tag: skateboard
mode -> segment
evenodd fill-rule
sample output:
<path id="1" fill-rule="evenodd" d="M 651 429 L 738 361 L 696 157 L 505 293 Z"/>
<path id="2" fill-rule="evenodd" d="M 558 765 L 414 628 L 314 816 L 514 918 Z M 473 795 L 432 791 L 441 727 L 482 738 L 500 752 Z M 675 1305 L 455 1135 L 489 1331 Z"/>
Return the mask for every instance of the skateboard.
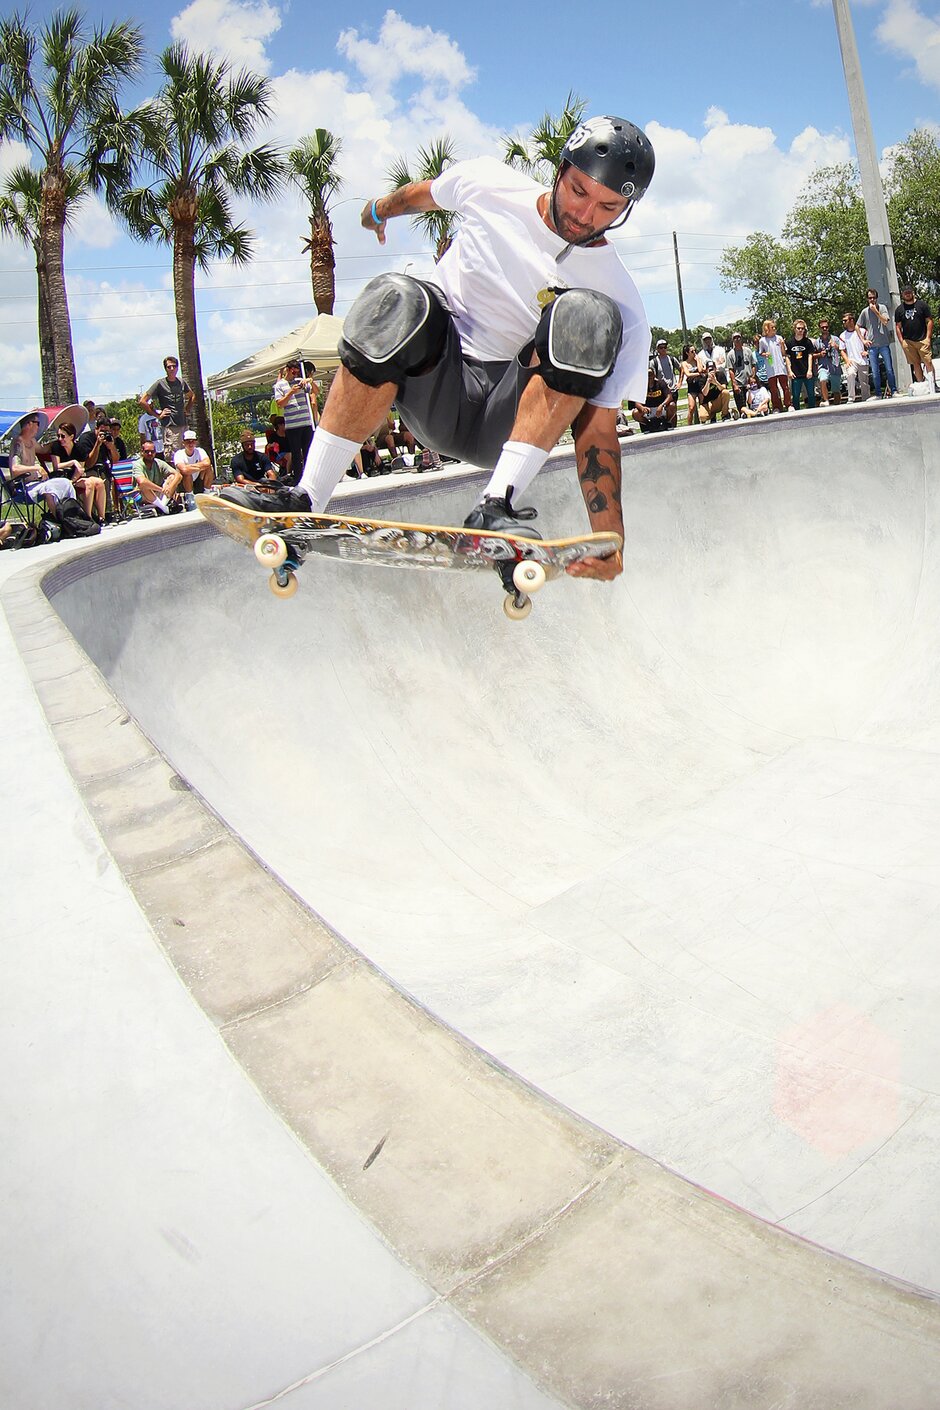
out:
<path id="1" fill-rule="evenodd" d="M 279 513 L 264 514 L 213 496 L 202 495 L 197 502 L 202 513 L 211 525 L 235 541 L 251 546 L 259 563 L 272 570 L 268 587 L 277 597 L 292 597 L 298 587 L 296 572 L 308 554 L 320 554 L 343 560 L 385 566 L 443 570 L 489 569 L 498 571 L 505 590 L 504 611 L 511 620 L 522 620 L 532 609 L 531 597 L 548 581 L 563 576 L 568 565 L 584 559 L 608 557 L 622 549 L 622 536 L 609 532 L 548 541 L 460 527 L 404 523 L 327 514 Z"/>

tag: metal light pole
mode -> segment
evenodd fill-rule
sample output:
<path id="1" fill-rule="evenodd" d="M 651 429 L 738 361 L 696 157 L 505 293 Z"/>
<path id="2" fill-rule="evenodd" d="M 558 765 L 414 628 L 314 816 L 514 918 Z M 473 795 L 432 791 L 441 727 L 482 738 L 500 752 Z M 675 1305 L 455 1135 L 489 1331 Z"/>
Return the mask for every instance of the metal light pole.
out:
<path id="1" fill-rule="evenodd" d="M 854 30 L 849 9 L 849 0 L 833 0 L 833 10 L 839 41 L 853 127 L 870 242 L 865 251 L 866 271 L 870 287 L 879 289 L 879 295 L 884 296 L 894 329 L 894 311 L 900 303 L 898 280 L 883 188 L 880 174 Z M 895 371 L 899 390 L 906 390 L 911 380 L 910 369 L 895 333 L 894 350 Z"/>

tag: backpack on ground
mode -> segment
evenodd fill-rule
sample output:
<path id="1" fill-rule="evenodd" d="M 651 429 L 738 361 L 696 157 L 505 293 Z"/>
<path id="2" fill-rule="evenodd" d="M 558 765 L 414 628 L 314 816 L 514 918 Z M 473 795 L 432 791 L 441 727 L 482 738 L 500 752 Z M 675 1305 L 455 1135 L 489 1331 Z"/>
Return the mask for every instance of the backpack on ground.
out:
<path id="1" fill-rule="evenodd" d="M 17 524 L 11 524 L 7 521 L 9 525 L 8 530 L 0 540 L 0 549 L 15 550 L 34 547 L 39 543 L 39 531 L 37 526 L 31 523 Z"/>
<path id="2" fill-rule="evenodd" d="M 100 533 L 100 525 L 94 521 L 77 500 L 69 498 L 59 502 L 57 509 L 57 519 L 62 539 L 92 537 Z"/>

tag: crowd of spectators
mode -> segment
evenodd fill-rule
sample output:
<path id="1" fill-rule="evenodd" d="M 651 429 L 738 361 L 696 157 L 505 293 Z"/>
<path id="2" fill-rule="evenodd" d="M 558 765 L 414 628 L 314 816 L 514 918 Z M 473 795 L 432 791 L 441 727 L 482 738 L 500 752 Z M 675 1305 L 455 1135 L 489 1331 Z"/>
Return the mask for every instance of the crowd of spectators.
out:
<path id="1" fill-rule="evenodd" d="M 773 319 L 765 320 L 758 335 L 735 331 L 729 349 L 716 344 L 711 333 L 703 334 L 700 349 L 691 343 L 684 346 L 678 358 L 670 352 L 666 338 L 659 339 L 651 357 L 645 401 L 629 403 L 632 419 L 643 433 L 664 431 L 677 426 L 680 388 L 685 387 L 687 425 L 706 424 L 719 420 L 743 420 L 794 410 L 832 407 L 844 403 L 898 395 L 892 347 L 896 332 L 915 382 L 938 391 L 931 351 L 933 321 L 930 309 L 909 286 L 903 290 L 892 320 L 876 289 L 868 289 L 866 306 L 857 317 L 849 310 L 842 317 L 842 333 L 833 332 L 827 319 L 819 320 L 817 337 L 812 335 L 804 318 L 795 319 L 788 339 L 781 335 Z"/>

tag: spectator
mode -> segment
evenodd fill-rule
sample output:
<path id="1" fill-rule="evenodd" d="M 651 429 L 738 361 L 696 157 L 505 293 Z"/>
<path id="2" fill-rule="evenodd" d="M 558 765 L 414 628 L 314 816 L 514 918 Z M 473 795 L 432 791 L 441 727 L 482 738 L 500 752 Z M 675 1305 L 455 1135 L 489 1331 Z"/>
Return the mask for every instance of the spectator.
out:
<path id="1" fill-rule="evenodd" d="M 374 436 L 369 436 L 363 443 L 360 450 L 360 455 L 364 474 L 369 478 L 382 473 L 382 465 L 377 444 Z"/>
<path id="2" fill-rule="evenodd" d="M 280 416 L 274 416 L 265 430 L 265 453 L 284 482 L 289 482 L 290 478 L 291 462 L 290 453 L 287 447 L 285 419 Z"/>
<path id="3" fill-rule="evenodd" d="M 157 457 L 162 456 L 163 450 L 163 424 L 157 415 L 146 412 L 142 412 L 138 419 L 138 433 L 142 447 L 144 441 L 150 441 L 154 446 Z"/>
<path id="4" fill-rule="evenodd" d="M 743 335 L 736 331 L 732 336 L 732 349 L 727 353 L 726 366 L 730 381 L 730 388 L 734 399 L 736 411 L 739 415 L 744 410 L 749 382 L 752 372 L 756 374 L 757 362 L 754 350 L 744 342 Z"/>
<path id="5" fill-rule="evenodd" d="M 285 420 L 287 448 L 290 454 L 290 477 L 292 483 L 296 483 L 303 471 L 313 434 L 315 419 L 313 408 L 315 404 L 316 385 L 310 377 L 302 378 L 299 360 L 291 359 L 281 369 L 280 377 L 273 386 L 273 397 Z"/>
<path id="6" fill-rule="evenodd" d="M 91 448 L 96 448 L 102 444 L 94 431 L 87 431 L 79 438 L 73 423 L 63 422 L 58 429 L 58 439 L 47 448 L 55 467 L 55 473 L 66 476 L 70 481 L 87 514 L 100 524 L 106 521 L 107 490 L 105 480 L 102 476 L 88 473 L 86 459 Z M 105 461 L 106 466 L 110 469 L 110 462 Z"/>
<path id="7" fill-rule="evenodd" d="M 240 485 L 277 480 L 277 472 L 267 454 L 258 452 L 253 432 L 246 429 L 240 436 L 241 450 L 232 457 L 230 467 L 235 482 Z"/>
<path id="8" fill-rule="evenodd" d="M 727 386 L 726 349 L 720 345 L 714 343 L 712 332 L 707 332 L 702 335 L 702 345 L 699 354 L 699 368 L 703 373 L 707 370 L 703 364 L 709 362 L 714 364 L 717 381 L 723 386 Z"/>
<path id="9" fill-rule="evenodd" d="M 879 303 L 878 291 L 870 288 L 867 292 L 867 304 L 858 317 L 857 325 L 868 341 L 868 359 L 875 396 L 882 397 L 881 361 L 884 362 L 888 385 L 887 396 L 895 396 L 897 391 L 892 349 L 893 337 L 888 309 L 885 305 Z"/>
<path id="10" fill-rule="evenodd" d="M 682 371 L 680 361 L 669 353 L 666 339 L 659 339 L 656 345 L 656 350 L 651 363 L 658 378 L 676 399 L 682 377 Z"/>
<path id="11" fill-rule="evenodd" d="M 814 363 L 815 346 L 813 341 L 808 335 L 806 323 L 801 318 L 794 321 L 792 338 L 785 345 L 787 367 L 790 380 L 793 410 L 799 411 L 803 392 L 805 391 L 808 409 L 814 409 L 816 405 Z"/>
<path id="12" fill-rule="evenodd" d="M 676 426 L 676 398 L 656 372 L 654 366 L 650 365 L 648 371 L 648 386 L 644 402 L 630 402 L 633 412 L 633 418 L 638 422 L 640 431 L 644 433 L 663 432 Z"/>
<path id="13" fill-rule="evenodd" d="M 146 510 L 153 510 L 160 514 L 167 514 L 181 483 L 182 475 L 157 455 L 154 441 L 146 440 L 141 443 L 140 454 L 132 464 L 131 471 L 139 494 Z"/>
<path id="14" fill-rule="evenodd" d="M 857 328 L 854 315 L 847 311 L 843 316 L 842 350 L 848 401 L 866 401 L 870 395 L 869 382 L 869 367 L 866 340 Z"/>
<path id="15" fill-rule="evenodd" d="M 24 484 L 28 497 L 35 503 L 42 502 L 46 512 L 55 518 L 57 506 L 61 500 L 76 497 L 74 488 L 68 477 L 55 473 L 51 476 L 41 463 L 37 443 L 40 426 L 39 416 L 28 416 L 21 422 L 19 432 L 11 447 L 9 476 L 12 482 L 19 481 Z"/>
<path id="16" fill-rule="evenodd" d="M 87 427 L 76 440 L 73 449 L 73 457 L 82 463 L 84 478 L 100 479 L 105 488 L 105 511 L 103 521 L 107 525 L 113 522 L 113 485 L 112 466 L 114 457 L 112 453 L 113 441 L 109 427 L 107 414 L 98 408 L 94 427 Z"/>
<path id="17" fill-rule="evenodd" d="M 750 419 L 771 414 L 772 408 L 771 396 L 766 386 L 760 382 L 755 366 L 750 372 L 746 389 L 746 399 L 741 411 L 743 417 Z"/>
<path id="18" fill-rule="evenodd" d="M 390 456 L 393 460 L 401 454 L 406 453 L 414 456 L 417 449 L 415 438 L 402 422 L 393 406 L 386 419 L 385 425 L 377 434 L 381 442 L 388 451 Z"/>
<path id="19" fill-rule="evenodd" d="M 817 378 L 822 406 L 837 405 L 841 402 L 843 345 L 840 335 L 831 333 L 828 319 L 819 322 L 819 338 L 815 341 L 816 351 L 814 357 L 817 369 Z"/>
<path id="20" fill-rule="evenodd" d="M 108 422 L 108 426 L 113 440 L 112 453 L 113 459 L 124 461 L 129 458 L 126 444 L 120 435 L 121 423 L 119 419 L 111 417 Z"/>
<path id="21" fill-rule="evenodd" d="M 700 422 L 704 414 L 710 424 L 715 424 L 720 413 L 723 420 L 728 420 L 731 397 L 727 387 L 718 381 L 718 369 L 710 359 L 705 359 L 705 375 L 700 395 L 699 410 Z"/>
<path id="22" fill-rule="evenodd" d="M 211 488 L 213 481 L 213 473 L 210 459 L 205 450 L 196 444 L 196 431 L 187 429 L 183 434 L 183 448 L 175 453 L 173 463 L 176 470 L 180 472 L 184 497 L 185 509 L 192 511 L 196 508 L 194 495 L 197 489 L 201 492 Z"/>
<path id="23" fill-rule="evenodd" d="M 165 455 L 174 454 L 182 448 L 183 434 L 187 425 L 187 417 L 195 402 L 195 395 L 186 382 L 178 377 L 178 359 L 169 354 L 164 360 L 165 376 L 153 384 L 151 388 L 139 398 L 139 403 L 148 414 L 159 418 L 163 426 L 163 450 Z"/>
<path id="24" fill-rule="evenodd" d="M 923 382 L 926 372 L 935 392 L 938 390 L 933 365 L 932 350 L 933 321 L 928 305 L 921 299 L 916 297 L 914 289 L 907 285 L 901 292 L 901 304 L 895 311 L 895 324 L 898 338 L 901 343 L 915 382 Z"/>
<path id="25" fill-rule="evenodd" d="M 680 367 L 687 389 L 687 425 L 691 426 L 699 421 L 699 399 L 705 378 L 699 373 L 697 356 L 695 345 L 691 343 L 682 347 Z"/>
<path id="26" fill-rule="evenodd" d="M 777 333 L 775 320 L 767 318 L 763 324 L 763 335 L 760 339 L 759 351 L 768 361 L 767 386 L 772 399 L 774 411 L 780 413 L 791 409 L 791 405 L 785 346 L 783 339 Z"/>
<path id="27" fill-rule="evenodd" d="M 86 420 L 81 430 L 94 429 L 97 423 L 97 413 L 98 409 L 96 403 L 92 400 L 86 400 L 82 404 L 86 414 Z"/>

